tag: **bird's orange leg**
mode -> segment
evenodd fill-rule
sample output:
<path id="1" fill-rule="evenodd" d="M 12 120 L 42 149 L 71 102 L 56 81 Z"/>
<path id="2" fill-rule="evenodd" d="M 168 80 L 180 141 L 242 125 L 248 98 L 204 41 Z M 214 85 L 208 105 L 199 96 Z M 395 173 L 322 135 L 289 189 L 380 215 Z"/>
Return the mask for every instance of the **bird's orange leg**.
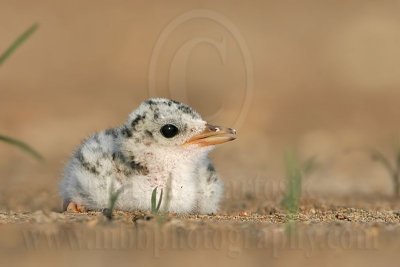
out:
<path id="1" fill-rule="evenodd" d="M 87 209 L 83 205 L 68 201 L 64 201 L 63 206 L 63 210 L 68 212 L 77 213 L 83 213 L 87 211 Z"/>

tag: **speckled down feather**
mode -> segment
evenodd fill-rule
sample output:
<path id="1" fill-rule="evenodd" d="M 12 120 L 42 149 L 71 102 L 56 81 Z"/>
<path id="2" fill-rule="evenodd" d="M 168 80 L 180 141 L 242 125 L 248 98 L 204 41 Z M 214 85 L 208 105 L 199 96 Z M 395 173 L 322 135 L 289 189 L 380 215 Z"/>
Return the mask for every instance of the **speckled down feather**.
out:
<path id="1" fill-rule="evenodd" d="M 164 191 L 161 209 L 179 213 L 196 213 L 207 214 L 217 212 L 223 193 L 223 185 L 207 155 L 214 146 L 201 147 L 197 146 L 181 146 L 193 136 L 202 132 L 206 128 L 206 123 L 197 112 L 187 105 L 169 99 L 153 98 L 144 102 L 134 111 L 129 115 L 128 119 L 123 125 L 96 133 L 87 138 L 76 150 L 66 166 L 60 186 L 60 193 L 65 203 L 72 202 L 80 204 L 91 210 L 100 210 L 108 207 L 110 203 L 110 194 L 119 190 L 121 192 L 116 203 L 116 209 L 125 210 L 151 210 L 151 196 L 153 189 L 157 187 L 159 192 Z M 180 133 L 172 138 L 165 138 L 161 133 L 159 128 L 166 124 L 176 125 Z"/>

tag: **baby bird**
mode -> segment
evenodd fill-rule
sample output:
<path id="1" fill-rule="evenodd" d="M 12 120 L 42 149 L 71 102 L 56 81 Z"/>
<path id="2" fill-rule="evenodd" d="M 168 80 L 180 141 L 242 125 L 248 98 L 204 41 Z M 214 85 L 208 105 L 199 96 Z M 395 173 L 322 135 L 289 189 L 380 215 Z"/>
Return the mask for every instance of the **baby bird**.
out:
<path id="1" fill-rule="evenodd" d="M 145 101 L 134 111 L 130 114 L 127 120 L 122 126 L 105 130 L 92 135 L 79 146 L 66 166 L 63 178 L 60 184 L 60 193 L 64 202 L 63 206 L 64 210 L 79 212 L 87 210 L 100 210 L 110 207 L 110 196 L 118 192 L 115 208 L 121 210 L 150 210 L 152 191 L 157 188 L 157 201 L 160 197 L 162 192 L 161 210 L 179 213 L 192 213 L 209 214 L 217 212 L 223 193 L 223 184 L 209 159 L 208 154 L 216 144 L 227 142 L 236 139 L 236 130 L 229 128 L 224 128 L 207 124 L 196 111 L 189 106 L 173 100 L 158 98 L 153 98 Z"/>

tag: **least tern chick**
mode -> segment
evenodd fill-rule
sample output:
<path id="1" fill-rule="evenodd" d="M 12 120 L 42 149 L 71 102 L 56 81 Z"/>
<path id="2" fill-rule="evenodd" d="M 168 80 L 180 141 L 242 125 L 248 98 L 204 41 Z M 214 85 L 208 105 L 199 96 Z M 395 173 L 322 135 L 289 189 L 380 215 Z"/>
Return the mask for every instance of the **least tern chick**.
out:
<path id="1" fill-rule="evenodd" d="M 223 193 L 223 184 L 209 159 L 208 154 L 216 144 L 227 142 L 236 139 L 236 133 L 234 129 L 218 127 L 206 123 L 197 112 L 187 105 L 169 99 L 153 98 L 144 102 L 134 111 L 130 114 L 127 121 L 121 126 L 96 133 L 85 140 L 75 152 L 66 167 L 60 186 L 61 195 L 64 202 L 64 210 L 76 211 L 93 210 L 101 210 L 110 206 L 110 195 L 114 192 L 120 192 L 114 207 L 120 210 L 150 210 L 152 192 L 156 187 L 158 192 L 157 199 L 161 197 L 160 190 L 164 190 L 161 205 L 161 210 L 179 213 L 193 213 L 208 214 L 217 212 Z"/>

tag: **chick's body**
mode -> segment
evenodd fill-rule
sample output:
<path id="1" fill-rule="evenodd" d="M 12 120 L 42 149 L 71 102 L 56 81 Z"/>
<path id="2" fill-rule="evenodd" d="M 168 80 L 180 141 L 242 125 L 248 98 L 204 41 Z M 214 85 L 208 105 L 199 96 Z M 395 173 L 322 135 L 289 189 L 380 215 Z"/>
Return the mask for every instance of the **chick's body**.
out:
<path id="1" fill-rule="evenodd" d="M 64 176 L 60 184 L 60 191 L 66 207 L 67 203 L 76 203 L 92 210 L 99 210 L 109 207 L 111 194 L 120 191 L 114 208 L 122 210 L 151 210 L 151 197 L 154 187 L 158 189 L 157 200 L 161 197 L 160 193 L 163 189 L 161 209 L 179 213 L 198 213 L 205 214 L 217 212 L 223 193 L 223 185 L 207 155 L 215 144 L 234 139 L 235 130 L 229 129 L 228 137 L 220 134 L 220 127 L 211 127 L 203 121 L 198 113 L 188 106 L 172 100 L 157 98 L 145 101 L 131 114 L 124 125 L 99 132 L 86 139 L 74 153 L 65 169 Z"/>

